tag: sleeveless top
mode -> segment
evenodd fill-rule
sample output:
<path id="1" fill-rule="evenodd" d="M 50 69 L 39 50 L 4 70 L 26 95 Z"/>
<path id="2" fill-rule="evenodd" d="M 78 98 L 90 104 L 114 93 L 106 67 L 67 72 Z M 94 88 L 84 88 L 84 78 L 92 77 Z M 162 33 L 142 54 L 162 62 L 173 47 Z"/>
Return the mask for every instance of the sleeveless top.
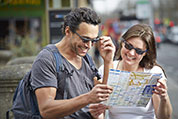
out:
<path id="1" fill-rule="evenodd" d="M 113 106 L 109 108 L 110 109 L 106 111 L 106 119 L 156 119 L 155 113 L 152 100 L 151 98 L 150 101 L 148 103 L 146 107 L 137 107 L 121 106 Z M 144 69 L 144 72 L 155 73 L 161 73 L 162 75 L 162 76 L 161 80 L 165 80 L 166 78 L 161 68 L 157 66 L 155 66 L 151 69 Z M 104 65 L 102 65 L 99 69 L 99 73 L 100 73 L 102 77 L 103 75 L 104 69 Z M 117 66 L 119 62 L 120 61 L 115 61 L 113 62 L 114 64 L 114 68 L 115 70 Z"/>

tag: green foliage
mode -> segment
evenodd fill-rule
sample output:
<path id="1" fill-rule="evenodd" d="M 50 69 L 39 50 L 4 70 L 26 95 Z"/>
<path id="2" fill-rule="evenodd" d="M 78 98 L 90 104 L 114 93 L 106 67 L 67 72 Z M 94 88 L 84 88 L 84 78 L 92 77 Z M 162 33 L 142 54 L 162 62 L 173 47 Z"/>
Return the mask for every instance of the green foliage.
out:
<path id="1" fill-rule="evenodd" d="M 37 54 L 39 50 L 40 45 L 37 43 L 37 39 L 35 38 L 31 38 L 28 36 L 23 37 L 25 38 L 21 37 L 17 37 L 16 42 L 18 43 L 11 43 L 10 45 L 10 49 L 13 53 L 13 57 L 17 57 L 32 56 L 37 55 Z"/>

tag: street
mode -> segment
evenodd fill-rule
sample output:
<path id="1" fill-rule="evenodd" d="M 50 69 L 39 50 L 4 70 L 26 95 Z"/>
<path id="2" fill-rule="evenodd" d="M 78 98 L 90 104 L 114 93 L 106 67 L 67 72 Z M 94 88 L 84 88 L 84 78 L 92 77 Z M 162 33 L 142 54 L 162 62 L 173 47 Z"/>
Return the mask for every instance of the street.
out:
<path id="1" fill-rule="evenodd" d="M 168 43 L 163 43 L 165 44 L 161 44 L 159 49 L 157 49 L 158 53 L 157 51 L 157 56 L 158 62 L 164 69 L 167 75 L 168 81 L 168 91 L 173 108 L 173 114 L 172 119 L 178 119 L 178 102 L 177 104 L 178 96 L 178 45 L 176 45 Z"/>

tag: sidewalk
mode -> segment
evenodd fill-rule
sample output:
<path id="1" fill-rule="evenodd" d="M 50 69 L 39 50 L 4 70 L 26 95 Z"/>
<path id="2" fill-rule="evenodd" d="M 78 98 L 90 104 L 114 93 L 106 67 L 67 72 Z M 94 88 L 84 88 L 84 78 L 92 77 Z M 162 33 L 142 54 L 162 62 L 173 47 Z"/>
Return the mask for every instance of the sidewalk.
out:
<path id="1" fill-rule="evenodd" d="M 173 79 L 169 78 L 169 75 L 168 77 L 168 92 L 171 102 L 173 108 L 173 112 L 172 119 L 178 119 L 178 112 L 177 114 L 178 110 L 178 102 L 177 104 L 178 96 L 178 87 L 176 81 Z"/>

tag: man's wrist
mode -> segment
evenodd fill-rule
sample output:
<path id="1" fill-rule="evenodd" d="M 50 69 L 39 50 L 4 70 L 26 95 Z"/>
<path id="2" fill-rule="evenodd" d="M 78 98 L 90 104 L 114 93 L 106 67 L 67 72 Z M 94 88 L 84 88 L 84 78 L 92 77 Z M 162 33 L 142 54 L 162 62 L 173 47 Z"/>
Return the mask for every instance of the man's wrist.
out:
<path id="1" fill-rule="evenodd" d="M 87 104 L 91 104 L 92 102 L 90 94 L 90 92 L 83 94 L 83 96 L 85 99 L 84 100 Z"/>

